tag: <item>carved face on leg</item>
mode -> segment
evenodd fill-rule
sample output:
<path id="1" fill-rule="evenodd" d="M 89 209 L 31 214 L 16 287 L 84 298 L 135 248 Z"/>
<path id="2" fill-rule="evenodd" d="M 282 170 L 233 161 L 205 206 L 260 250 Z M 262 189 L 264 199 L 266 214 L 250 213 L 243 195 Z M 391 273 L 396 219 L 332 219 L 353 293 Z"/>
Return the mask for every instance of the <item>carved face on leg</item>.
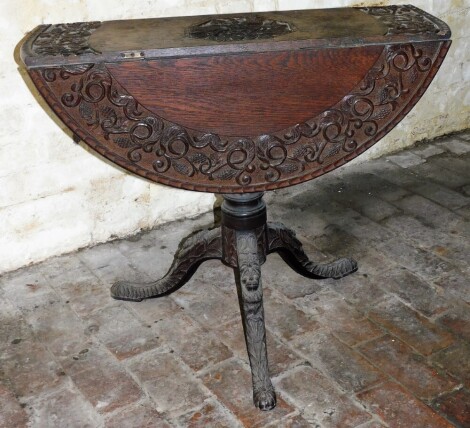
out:
<path id="1" fill-rule="evenodd" d="M 240 278 L 242 287 L 250 291 L 257 290 L 261 274 L 259 259 L 259 256 L 257 252 L 257 242 L 256 235 L 252 233 L 237 233 L 238 261 L 240 272 Z"/>
<path id="2" fill-rule="evenodd" d="M 250 291 L 253 291 L 257 289 L 259 284 L 261 273 L 257 254 L 248 254 L 243 257 L 243 268 L 240 280 L 243 287 Z"/>

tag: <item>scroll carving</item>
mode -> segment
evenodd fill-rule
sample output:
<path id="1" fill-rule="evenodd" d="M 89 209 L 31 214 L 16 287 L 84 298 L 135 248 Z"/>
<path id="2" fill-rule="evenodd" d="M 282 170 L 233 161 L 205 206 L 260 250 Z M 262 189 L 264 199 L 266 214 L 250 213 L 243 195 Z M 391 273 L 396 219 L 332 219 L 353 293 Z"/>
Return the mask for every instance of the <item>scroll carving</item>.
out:
<path id="1" fill-rule="evenodd" d="M 88 44 L 89 36 L 102 24 L 99 22 L 82 22 L 76 23 L 52 25 L 40 33 L 34 41 L 32 45 L 32 52 L 37 55 L 65 56 L 74 55 L 79 55 L 87 53 L 96 53 Z"/>
<path id="2" fill-rule="evenodd" d="M 294 27 L 291 23 L 264 18 L 258 15 L 251 14 L 247 16 L 223 18 L 214 18 L 202 23 L 189 27 L 186 32 L 187 37 L 201 39 L 205 39 L 222 42 L 262 39 L 267 39 L 282 35 L 288 34 L 294 31 Z"/>
<path id="3" fill-rule="evenodd" d="M 414 88 L 420 87 L 429 75 L 439 51 L 434 44 L 403 44 L 386 46 L 377 63 L 357 86 L 335 106 L 310 120 L 274 134 L 251 137 L 228 137 L 196 131 L 168 121 L 149 111 L 121 87 L 102 64 L 43 69 L 42 74 L 53 93 L 61 93 L 61 107 L 79 123 L 85 123 L 93 139 L 91 145 L 120 165 L 148 178 L 178 187 L 217 192 L 229 192 L 234 189 L 264 190 L 307 180 L 335 168 L 345 158 L 351 159 L 383 136 L 384 130 L 399 114 L 414 96 Z M 70 89 L 65 91 L 59 87 L 65 84 Z"/>
<path id="4" fill-rule="evenodd" d="M 297 238 L 294 231 L 288 228 L 281 223 L 273 223 L 271 222 L 267 224 L 268 246 L 268 253 L 279 252 L 285 261 L 295 270 L 303 276 L 319 279 L 332 278 L 339 279 L 356 271 L 358 267 L 357 263 L 354 259 L 348 258 L 343 258 L 324 264 L 311 261 L 303 249 L 301 243 Z"/>
<path id="5" fill-rule="evenodd" d="M 133 301 L 141 301 L 148 298 L 157 297 L 173 291 L 180 287 L 189 279 L 196 269 L 199 264 L 206 260 L 213 259 L 222 259 L 221 229 L 219 229 L 204 230 L 193 235 L 183 241 L 175 256 L 174 262 L 165 276 L 158 280 L 147 283 L 143 283 L 124 281 L 119 281 L 113 284 L 111 288 L 111 294 L 113 298 L 122 300 Z"/>

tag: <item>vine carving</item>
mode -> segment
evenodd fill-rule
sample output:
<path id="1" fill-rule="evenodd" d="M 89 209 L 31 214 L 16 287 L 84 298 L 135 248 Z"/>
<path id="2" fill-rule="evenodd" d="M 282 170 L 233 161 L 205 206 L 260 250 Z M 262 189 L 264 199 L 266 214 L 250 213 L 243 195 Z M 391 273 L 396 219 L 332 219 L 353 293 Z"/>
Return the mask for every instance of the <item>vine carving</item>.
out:
<path id="1" fill-rule="evenodd" d="M 125 159 L 124 163 L 149 171 L 151 177 L 170 177 L 170 181 L 203 183 L 216 191 L 218 186 L 244 188 L 262 183 L 277 183 L 288 180 L 298 180 L 315 170 L 323 169 L 347 156 L 352 155 L 370 140 L 376 138 L 380 131 L 406 106 L 413 94 L 413 88 L 419 87 L 429 73 L 437 54 L 433 45 L 400 44 L 386 46 L 378 61 L 354 90 L 334 106 L 313 119 L 276 133 L 254 137 L 226 137 L 211 133 L 205 133 L 189 129 L 160 117 L 149 111 L 121 87 L 102 64 L 92 64 L 42 69 L 43 78 L 52 88 L 56 84 L 61 85 L 63 80 L 70 80 L 69 90 L 65 92 L 58 90 L 52 92 L 62 94 L 60 101 L 63 107 L 71 112 L 79 123 L 85 123 L 92 135 L 112 153 Z"/>

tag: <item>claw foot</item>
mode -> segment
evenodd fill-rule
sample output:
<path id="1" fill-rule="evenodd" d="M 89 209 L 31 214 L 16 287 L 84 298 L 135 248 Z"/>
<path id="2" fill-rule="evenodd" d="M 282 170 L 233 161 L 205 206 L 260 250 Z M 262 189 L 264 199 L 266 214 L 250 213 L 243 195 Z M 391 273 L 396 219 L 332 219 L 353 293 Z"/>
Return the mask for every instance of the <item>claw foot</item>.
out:
<path id="1" fill-rule="evenodd" d="M 255 406 L 261 410 L 266 411 L 273 409 L 276 405 L 276 395 L 274 389 L 270 388 L 268 389 L 264 389 L 253 392 L 253 398 Z"/>

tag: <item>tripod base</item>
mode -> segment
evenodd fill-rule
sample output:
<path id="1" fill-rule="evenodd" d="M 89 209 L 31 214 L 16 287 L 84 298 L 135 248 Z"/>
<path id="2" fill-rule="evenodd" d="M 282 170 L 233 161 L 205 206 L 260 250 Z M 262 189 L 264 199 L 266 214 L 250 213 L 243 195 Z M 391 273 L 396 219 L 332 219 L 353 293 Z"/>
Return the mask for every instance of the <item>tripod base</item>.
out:
<path id="1" fill-rule="evenodd" d="M 159 280 L 148 283 L 137 283 L 120 281 L 111 286 L 111 294 L 113 298 L 122 300 L 139 301 L 168 294 L 185 284 L 203 261 L 211 259 L 217 259 L 234 268 L 246 343 L 252 374 L 254 404 L 262 410 L 270 410 L 276 406 L 276 395 L 269 376 L 263 305 L 263 297 L 261 277 L 261 267 L 269 253 L 278 252 L 287 264 L 300 274 L 314 279 L 341 278 L 357 270 L 357 263 L 353 259 L 344 258 L 325 264 L 317 264 L 308 258 L 294 232 L 280 223 L 266 223 L 266 206 L 262 200 L 263 192 L 254 194 L 224 195 L 224 202 L 222 206 L 222 227 L 215 229 L 202 231 L 183 241 L 167 274 Z"/>

